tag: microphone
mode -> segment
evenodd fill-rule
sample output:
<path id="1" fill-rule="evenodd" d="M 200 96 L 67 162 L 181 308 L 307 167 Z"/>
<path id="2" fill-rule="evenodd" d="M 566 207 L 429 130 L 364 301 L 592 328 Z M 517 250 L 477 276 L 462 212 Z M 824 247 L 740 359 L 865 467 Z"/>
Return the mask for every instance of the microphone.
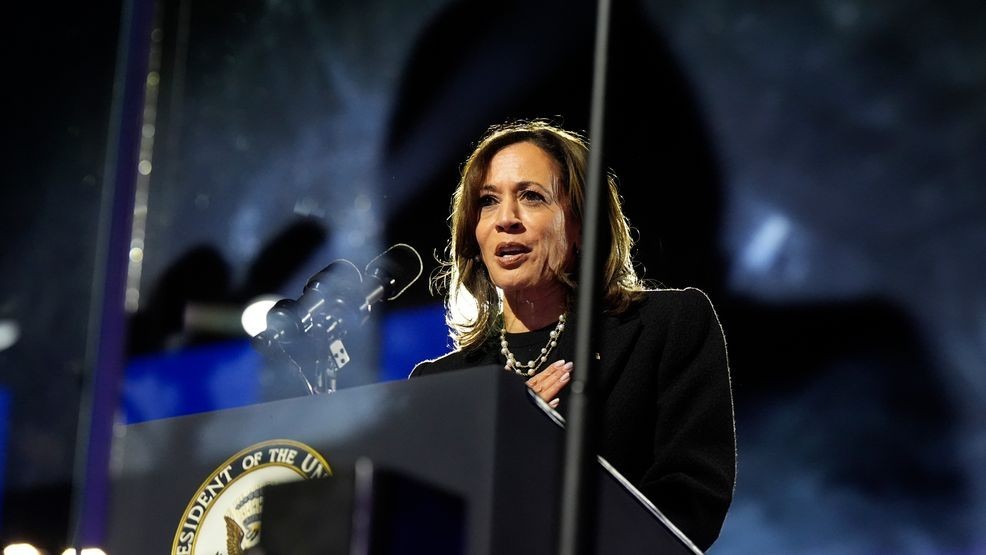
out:
<path id="1" fill-rule="evenodd" d="M 348 260 L 340 259 L 334 261 L 310 278 L 305 287 L 302 295 L 296 300 L 284 299 L 275 304 L 267 313 L 267 329 L 256 336 L 259 338 L 276 340 L 296 334 L 309 334 L 315 327 L 329 334 L 341 325 L 345 315 L 352 319 L 352 313 L 358 312 L 361 301 L 362 277 L 356 266 Z"/>
<path id="2" fill-rule="evenodd" d="M 260 351 L 278 358 L 287 358 L 297 367 L 308 386 L 310 391 L 314 392 L 311 381 L 305 377 L 302 368 L 314 365 L 337 369 L 348 363 L 350 359 L 342 340 L 348 330 L 350 322 L 362 323 L 365 319 L 361 314 L 360 307 L 364 299 L 361 273 L 353 263 L 343 258 L 331 263 L 309 279 L 302 294 L 297 300 L 284 299 L 276 303 L 267 313 L 267 329 L 253 337 L 253 345 Z"/>
<path id="3" fill-rule="evenodd" d="M 423 270 L 423 264 L 420 256 L 415 249 L 405 243 L 397 243 L 386 250 L 368 263 L 364 269 L 366 290 L 364 303 L 360 310 L 369 313 L 372 305 L 382 300 L 394 300 L 399 296 L 419 278 Z"/>
<path id="4" fill-rule="evenodd" d="M 371 260 L 365 267 L 365 279 L 353 263 L 344 259 L 335 260 L 310 278 L 298 300 L 284 299 L 276 303 L 267 313 L 267 329 L 253 337 L 254 347 L 266 354 L 292 361 L 311 393 L 335 391 L 336 372 L 351 361 L 343 340 L 351 327 L 363 325 L 370 316 L 372 306 L 380 301 L 395 299 L 420 277 L 424 267 L 420 256 L 409 244 L 397 243 Z M 312 380 L 307 375 L 306 369 L 315 373 Z"/>

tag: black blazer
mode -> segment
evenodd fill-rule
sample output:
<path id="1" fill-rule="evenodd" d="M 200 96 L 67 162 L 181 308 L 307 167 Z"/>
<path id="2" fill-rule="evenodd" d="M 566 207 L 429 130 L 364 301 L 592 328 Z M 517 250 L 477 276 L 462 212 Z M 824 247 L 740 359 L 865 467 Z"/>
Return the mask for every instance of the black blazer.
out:
<path id="1" fill-rule="evenodd" d="M 731 386 L 723 331 L 708 297 L 698 289 L 648 291 L 643 300 L 621 315 L 604 317 L 601 327 L 599 394 L 603 413 L 600 453 L 645 495 L 702 550 L 707 549 L 718 536 L 732 498 L 735 476 L 735 433 Z M 413 377 L 489 364 L 503 364 L 497 336 L 474 349 L 453 352 L 437 359 L 420 363 L 411 372 Z M 574 333 L 566 333 L 560 338 L 556 356 L 571 360 L 574 349 Z M 565 413 L 567 389 L 562 391 L 559 412 Z M 566 327 L 574 330 L 574 320 Z"/>

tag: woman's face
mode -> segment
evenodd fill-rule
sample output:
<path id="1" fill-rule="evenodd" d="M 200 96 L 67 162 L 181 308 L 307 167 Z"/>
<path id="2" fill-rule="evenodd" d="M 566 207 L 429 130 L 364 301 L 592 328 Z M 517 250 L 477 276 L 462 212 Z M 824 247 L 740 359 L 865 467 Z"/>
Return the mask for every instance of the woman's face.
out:
<path id="1" fill-rule="evenodd" d="M 479 211 L 475 232 L 483 261 L 494 284 L 508 296 L 517 295 L 533 299 L 558 292 L 560 285 L 554 272 L 571 269 L 573 246 L 579 237 L 580 226 L 570 215 L 566 202 L 561 196 L 560 172 L 557 163 L 541 148 L 529 142 L 520 142 L 505 147 L 495 154 L 477 191 Z"/>

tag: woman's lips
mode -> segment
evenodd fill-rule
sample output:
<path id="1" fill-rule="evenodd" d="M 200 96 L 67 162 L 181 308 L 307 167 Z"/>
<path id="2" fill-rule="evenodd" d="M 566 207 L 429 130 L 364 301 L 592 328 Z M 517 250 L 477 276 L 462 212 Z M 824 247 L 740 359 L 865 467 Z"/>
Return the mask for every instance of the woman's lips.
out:
<path id="1" fill-rule="evenodd" d="M 523 243 L 515 242 L 502 242 L 497 245 L 494 251 L 495 258 L 499 266 L 505 269 L 511 269 L 521 265 L 531 252 L 531 248 Z"/>
<path id="2" fill-rule="evenodd" d="M 496 256 L 496 260 L 501 267 L 507 269 L 517 268 L 527 257 L 529 253 L 527 252 L 516 252 L 518 253 L 505 254 Z"/>

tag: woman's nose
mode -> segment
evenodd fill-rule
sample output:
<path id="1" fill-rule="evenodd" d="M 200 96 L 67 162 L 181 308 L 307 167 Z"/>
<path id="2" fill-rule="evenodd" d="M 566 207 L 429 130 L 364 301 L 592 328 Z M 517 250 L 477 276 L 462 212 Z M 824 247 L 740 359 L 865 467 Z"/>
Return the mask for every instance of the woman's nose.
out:
<path id="1" fill-rule="evenodd" d="M 500 204 L 497 214 L 496 227 L 498 231 L 513 231 L 521 228 L 522 224 L 519 216 L 517 203 L 510 201 L 505 201 Z"/>

